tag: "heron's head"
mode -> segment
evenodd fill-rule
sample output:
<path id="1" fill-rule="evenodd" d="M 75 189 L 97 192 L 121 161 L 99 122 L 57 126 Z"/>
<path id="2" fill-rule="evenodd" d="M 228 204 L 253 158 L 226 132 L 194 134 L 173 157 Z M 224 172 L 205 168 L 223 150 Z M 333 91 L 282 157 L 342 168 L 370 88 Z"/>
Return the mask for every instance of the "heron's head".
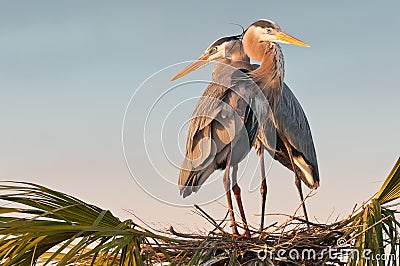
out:
<path id="1" fill-rule="evenodd" d="M 246 30 L 243 37 L 243 43 L 245 51 L 250 57 L 257 61 L 261 61 L 259 51 L 263 50 L 266 44 L 275 43 L 279 43 L 292 44 L 300 46 L 309 47 L 309 45 L 298 39 L 289 35 L 289 34 L 283 32 L 280 28 L 275 22 L 268 20 L 261 19 L 255 22 L 250 25 Z"/>
<path id="2" fill-rule="evenodd" d="M 224 58 L 233 57 L 237 54 L 240 54 L 242 50 L 241 39 L 241 35 L 237 35 L 231 36 L 221 38 L 212 43 L 205 51 L 202 55 L 197 58 L 197 59 L 182 70 L 170 80 L 173 81 L 182 77 L 188 74 L 193 71 L 198 69 L 214 61 Z"/>

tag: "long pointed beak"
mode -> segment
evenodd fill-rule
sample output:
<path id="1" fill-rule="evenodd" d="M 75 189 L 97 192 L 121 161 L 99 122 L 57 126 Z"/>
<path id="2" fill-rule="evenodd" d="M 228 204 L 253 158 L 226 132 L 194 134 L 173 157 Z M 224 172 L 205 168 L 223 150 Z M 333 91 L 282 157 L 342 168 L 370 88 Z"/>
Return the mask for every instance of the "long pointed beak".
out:
<path id="1" fill-rule="evenodd" d="M 284 43 L 292 44 L 305 47 L 310 47 L 309 45 L 302 41 L 290 35 L 283 32 L 276 32 L 274 35 L 276 36 L 278 40 Z"/>
<path id="2" fill-rule="evenodd" d="M 193 71 L 198 69 L 211 62 L 207 61 L 207 60 L 209 56 L 204 54 L 203 54 L 193 62 L 187 66 L 172 78 L 171 81 L 177 80 L 178 79 L 188 74 Z"/>

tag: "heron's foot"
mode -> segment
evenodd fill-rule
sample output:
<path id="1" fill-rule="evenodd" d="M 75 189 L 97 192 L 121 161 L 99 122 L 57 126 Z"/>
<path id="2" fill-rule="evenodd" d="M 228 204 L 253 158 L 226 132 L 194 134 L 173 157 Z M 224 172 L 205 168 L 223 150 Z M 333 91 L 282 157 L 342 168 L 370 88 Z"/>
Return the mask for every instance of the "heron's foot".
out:
<path id="1" fill-rule="evenodd" d="M 243 238 L 251 238 L 251 234 L 249 229 L 247 227 L 241 236 Z"/>
<path id="2" fill-rule="evenodd" d="M 310 229 L 310 223 L 308 219 L 306 220 L 307 228 Z"/>
<path id="3" fill-rule="evenodd" d="M 244 231 L 242 234 L 234 233 L 232 235 L 233 237 L 238 239 L 251 238 L 251 234 L 249 230 Z"/>
<path id="4" fill-rule="evenodd" d="M 238 231 L 236 226 L 232 226 L 232 236 L 236 238 L 240 236 L 239 232 Z"/>
<path id="5" fill-rule="evenodd" d="M 238 239 L 245 238 L 251 238 L 251 234 L 249 229 L 247 227 L 242 234 L 239 234 L 238 230 L 233 229 L 232 236 L 235 238 L 240 238 Z"/>

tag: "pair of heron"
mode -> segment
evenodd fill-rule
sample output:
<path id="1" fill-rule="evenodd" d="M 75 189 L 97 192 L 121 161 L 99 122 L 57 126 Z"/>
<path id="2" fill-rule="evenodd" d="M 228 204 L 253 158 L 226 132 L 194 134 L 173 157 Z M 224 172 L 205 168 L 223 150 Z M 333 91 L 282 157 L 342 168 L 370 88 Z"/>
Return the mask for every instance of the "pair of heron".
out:
<path id="1" fill-rule="evenodd" d="M 244 236 L 250 236 L 237 179 L 238 164 L 254 146 L 260 158 L 261 180 L 261 215 L 260 230 L 263 231 L 267 188 L 264 164 L 264 148 L 268 151 L 273 158 L 295 173 L 295 182 L 303 207 L 304 217 L 308 221 L 301 184 L 301 180 L 310 188 L 317 188 L 320 181 L 316 154 L 310 129 L 306 116 L 300 104 L 284 81 L 284 58 L 278 42 L 308 47 L 307 44 L 283 32 L 277 24 L 269 20 L 258 20 L 252 24 L 240 35 L 221 38 L 210 45 L 202 55 L 171 79 L 176 80 L 210 62 L 218 61 L 213 70 L 212 80 L 195 107 L 190 120 L 186 145 L 186 154 L 179 176 L 180 193 L 185 197 L 196 191 L 216 169 L 225 169 L 223 181 L 228 203 L 233 235 L 239 236 L 235 221 L 230 190 L 235 196 L 244 226 Z M 252 65 L 249 58 L 262 64 Z M 231 166 L 233 167 L 231 180 L 229 175 Z"/>

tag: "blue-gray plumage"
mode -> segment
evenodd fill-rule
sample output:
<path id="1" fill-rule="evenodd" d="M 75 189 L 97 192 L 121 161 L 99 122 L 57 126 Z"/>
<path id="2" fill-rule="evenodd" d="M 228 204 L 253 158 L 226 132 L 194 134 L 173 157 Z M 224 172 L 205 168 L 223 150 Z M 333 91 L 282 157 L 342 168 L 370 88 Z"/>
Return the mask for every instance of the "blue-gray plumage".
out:
<path id="1" fill-rule="evenodd" d="M 251 71 L 247 74 L 258 86 L 264 96 L 263 100 L 272 107 L 272 112 L 267 112 L 265 106 L 259 116 L 259 130 L 254 146 L 260 157 L 262 180 L 260 191 L 262 195 L 261 225 L 259 230 L 263 229 L 267 189 L 263 153 L 264 147 L 273 158 L 295 173 L 295 183 L 298 189 L 307 222 L 308 218 L 301 188 L 300 179 L 310 188 L 317 188 L 320 181 L 316 154 L 310 128 L 305 114 L 299 102 L 284 81 L 284 61 L 281 49 L 277 42 L 288 43 L 303 46 L 308 46 L 301 41 L 281 31 L 278 25 L 271 21 L 265 20 L 259 20 L 248 27 L 243 36 L 243 46 L 235 46 L 239 50 L 235 51 L 246 63 L 246 69 Z M 241 68 L 235 65 L 235 60 L 227 58 L 229 53 L 216 53 L 211 56 L 202 57 L 198 59 L 206 58 L 206 62 L 218 60 L 222 58 L 221 63 L 216 65 L 213 72 L 213 81 L 221 79 L 224 86 L 216 86 L 211 83 L 202 96 L 220 99 L 221 95 L 226 92 L 234 70 L 226 74 L 225 64 L 230 64 L 234 67 Z M 193 120 L 189 129 L 187 148 L 193 147 L 193 143 L 207 139 L 207 135 L 200 133 L 206 128 L 201 125 L 209 125 L 216 116 L 207 117 L 201 116 L 198 120 Z M 197 185 L 201 185 L 201 175 L 208 177 L 210 173 L 204 171 L 197 175 L 196 179 L 190 179 L 190 174 L 194 176 L 193 171 L 188 175 L 183 174 L 184 169 L 181 173 L 179 181 L 181 192 L 185 196 L 198 189 Z M 218 110 L 218 104 L 211 101 L 203 101 L 207 103 L 196 106 L 193 115 L 202 114 L 211 110 Z M 197 62 L 192 64 L 176 75 L 173 79 L 179 78 L 205 64 Z M 210 149 L 203 149 L 208 145 L 202 147 L 195 153 L 204 153 L 206 157 L 212 154 Z M 236 187 L 237 165 L 235 165 L 232 175 L 233 183 Z M 247 56 L 256 61 L 260 61 L 262 65 L 249 65 Z M 231 41 L 223 38 L 217 41 L 219 45 Z M 190 158 L 197 158 L 192 151 L 186 151 Z M 253 125 L 253 131 L 246 130 L 250 140 L 255 128 Z M 244 213 L 240 199 L 239 207 L 243 219 Z M 198 183 L 189 182 L 187 180 L 196 180 Z M 248 152 L 246 148 L 240 147 L 245 150 L 244 155 Z M 234 149 L 239 149 L 240 145 L 236 145 Z M 208 160 L 201 159 L 203 163 Z M 216 168 L 208 168 L 212 171 Z"/>
<path id="2" fill-rule="evenodd" d="M 319 175 L 317 158 L 314 146 L 311 130 L 307 118 L 301 105 L 286 83 L 284 83 L 281 96 L 276 109 L 274 117 L 269 117 L 264 126 L 266 131 L 262 134 L 260 133 L 256 142 L 255 147 L 258 152 L 262 145 L 266 148 L 269 154 L 287 168 L 293 171 L 289 157 L 280 135 L 284 135 L 285 139 L 289 140 L 290 144 L 293 148 L 294 157 L 301 163 L 302 158 L 311 168 L 311 174 L 312 178 L 309 182 L 310 177 L 307 172 L 295 163 L 295 169 L 296 173 L 309 188 L 313 188 L 317 185 L 315 181 L 319 182 Z M 277 131 L 274 121 L 282 130 Z"/>
<path id="3" fill-rule="evenodd" d="M 237 236 L 238 232 L 235 223 L 230 192 L 231 186 L 229 176 L 229 168 L 233 165 L 232 187 L 241 215 L 245 229 L 244 235 L 250 236 L 241 200 L 239 187 L 236 178 L 238 163 L 248 154 L 254 143 L 259 129 L 258 116 L 264 112 L 262 107 L 265 102 L 264 96 L 253 81 L 245 73 L 252 69 L 249 59 L 243 52 L 240 36 L 225 37 L 217 41 L 209 47 L 203 55 L 175 76 L 173 80 L 182 76 L 217 58 L 223 58 L 213 69 L 212 81 L 199 100 L 195 107 L 189 124 L 185 158 L 181 168 L 178 182 L 181 194 L 185 197 L 198 190 L 211 174 L 217 169 L 225 169 L 224 184 L 227 197 L 229 210 L 231 217 L 233 234 Z"/>
<path id="4" fill-rule="evenodd" d="M 295 173 L 295 183 L 298 190 L 303 207 L 304 215 L 308 222 L 308 217 L 305 204 L 300 180 L 303 180 L 308 187 L 313 188 L 317 188 L 320 182 L 317 159 L 310 128 L 304 112 L 300 104 L 290 90 L 284 83 L 284 61 L 282 52 L 278 42 L 285 43 L 289 43 L 302 46 L 308 46 L 307 44 L 287 34 L 282 32 L 277 24 L 268 20 L 259 20 L 249 26 L 243 36 L 243 47 L 246 54 L 252 59 L 261 63 L 260 67 L 250 73 L 254 81 L 259 85 L 272 109 L 272 115 L 265 121 L 258 135 L 258 140 L 255 145 L 260 155 L 261 168 L 264 169 L 263 160 L 263 147 L 265 147 L 273 157 Z M 261 172 L 263 181 L 261 185 L 262 201 L 262 213 L 261 228 L 262 230 L 265 204 L 266 190 L 265 173 Z M 276 132 L 276 143 L 275 147 L 270 145 L 269 135 Z"/>

